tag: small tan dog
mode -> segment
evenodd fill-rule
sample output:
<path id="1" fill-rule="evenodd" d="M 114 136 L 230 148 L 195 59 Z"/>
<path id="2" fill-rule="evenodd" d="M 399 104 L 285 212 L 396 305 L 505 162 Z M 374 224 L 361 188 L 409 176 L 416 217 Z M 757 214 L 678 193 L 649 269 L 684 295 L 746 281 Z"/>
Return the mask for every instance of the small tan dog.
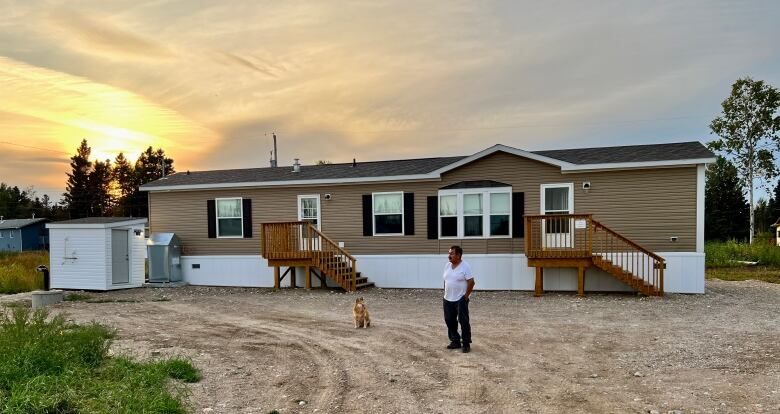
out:
<path id="1" fill-rule="evenodd" d="M 371 323 L 367 307 L 364 303 L 364 298 L 360 297 L 356 299 L 352 311 L 355 323 L 355 328 L 361 328 L 359 327 L 368 328 Z"/>

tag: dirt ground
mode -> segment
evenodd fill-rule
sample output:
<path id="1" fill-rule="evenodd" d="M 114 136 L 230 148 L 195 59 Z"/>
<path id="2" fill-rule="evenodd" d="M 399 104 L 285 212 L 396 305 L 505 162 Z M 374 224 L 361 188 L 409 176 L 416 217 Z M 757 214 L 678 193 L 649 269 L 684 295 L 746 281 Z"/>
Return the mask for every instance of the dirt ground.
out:
<path id="1" fill-rule="evenodd" d="M 359 292 L 369 306 L 373 322 L 370 329 L 354 329 L 350 307 L 356 296 L 327 290 L 282 290 L 199 287 L 142 289 L 89 294 L 98 299 L 120 301 L 100 303 L 66 302 L 51 308 L 79 322 L 97 321 L 118 328 L 118 337 L 111 351 L 147 358 L 175 355 L 189 357 L 203 373 L 203 381 L 191 386 L 190 402 L 195 413 L 267 413 L 275 409 L 282 413 L 444 413 L 675 412 L 780 412 L 780 285 L 754 281 L 730 282 L 708 279 L 705 295 L 668 295 L 662 299 L 620 294 L 592 294 L 582 299 L 570 293 L 549 293 L 540 299 L 527 292 L 476 292 L 470 303 L 474 343 L 470 354 L 444 349 L 448 342 L 442 315 L 441 290 L 372 289 Z"/>

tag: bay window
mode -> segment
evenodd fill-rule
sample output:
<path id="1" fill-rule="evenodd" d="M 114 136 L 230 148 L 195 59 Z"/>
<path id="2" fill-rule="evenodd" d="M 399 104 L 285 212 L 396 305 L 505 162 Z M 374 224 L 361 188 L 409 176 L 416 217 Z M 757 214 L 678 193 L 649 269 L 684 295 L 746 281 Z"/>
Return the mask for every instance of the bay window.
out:
<path id="1" fill-rule="evenodd" d="M 448 189 L 439 191 L 439 238 L 471 238 L 510 237 L 511 221 L 511 187 L 506 187 L 493 188 Z"/>

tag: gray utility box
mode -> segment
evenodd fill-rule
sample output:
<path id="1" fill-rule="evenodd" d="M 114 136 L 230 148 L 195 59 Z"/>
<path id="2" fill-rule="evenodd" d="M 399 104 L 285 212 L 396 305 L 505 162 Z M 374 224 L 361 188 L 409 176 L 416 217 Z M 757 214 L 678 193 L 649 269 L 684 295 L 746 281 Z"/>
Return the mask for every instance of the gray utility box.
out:
<path id="1" fill-rule="evenodd" d="M 182 280 L 181 259 L 181 254 L 182 248 L 180 238 L 174 233 L 153 233 L 147 241 L 147 249 L 149 264 L 149 282 L 176 282 Z"/>

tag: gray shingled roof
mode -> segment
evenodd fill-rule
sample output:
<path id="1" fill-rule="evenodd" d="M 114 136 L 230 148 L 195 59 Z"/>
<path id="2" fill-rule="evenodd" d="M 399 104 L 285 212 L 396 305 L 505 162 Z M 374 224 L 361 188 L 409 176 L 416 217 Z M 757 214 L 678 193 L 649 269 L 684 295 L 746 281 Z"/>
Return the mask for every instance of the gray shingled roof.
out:
<path id="1" fill-rule="evenodd" d="M 145 186 L 165 186 L 260 182 L 335 179 L 426 174 L 464 158 L 462 157 L 444 157 L 440 158 L 432 158 L 365 162 L 358 162 L 354 168 L 352 163 L 317 165 L 307 165 L 301 166 L 300 172 L 294 172 L 291 166 L 227 170 L 195 171 L 188 174 L 180 172 L 149 183 Z"/>
<path id="2" fill-rule="evenodd" d="M 573 149 L 534 151 L 533 153 L 579 165 L 586 164 L 600 164 L 634 162 L 663 161 L 712 158 L 716 156 L 698 141 L 680 143 L 645 145 Z"/>
<path id="3" fill-rule="evenodd" d="M 138 220 L 142 220 L 146 218 L 140 217 L 88 217 L 86 218 L 82 218 L 69 220 L 59 221 L 52 223 L 53 224 L 108 224 L 120 222 Z"/>
<path id="4" fill-rule="evenodd" d="M 45 218 L 36 218 L 34 219 L 12 219 L 0 221 L 0 229 L 9 229 L 22 228 L 32 224 L 44 221 L 50 221 Z"/>
<path id="5" fill-rule="evenodd" d="M 163 187 L 187 185 L 201 185 L 319 180 L 332 180 L 358 178 L 403 176 L 408 175 L 427 174 L 465 158 L 464 156 L 363 162 L 353 167 L 352 163 L 301 166 L 300 172 L 294 173 L 291 166 L 225 170 L 197 171 L 186 173 L 180 172 L 141 186 L 141 191 L 148 187 Z M 595 148 L 534 151 L 531 153 L 578 165 L 599 164 L 711 158 L 715 155 L 700 143 L 695 141 L 681 143 L 623 146 Z"/>

